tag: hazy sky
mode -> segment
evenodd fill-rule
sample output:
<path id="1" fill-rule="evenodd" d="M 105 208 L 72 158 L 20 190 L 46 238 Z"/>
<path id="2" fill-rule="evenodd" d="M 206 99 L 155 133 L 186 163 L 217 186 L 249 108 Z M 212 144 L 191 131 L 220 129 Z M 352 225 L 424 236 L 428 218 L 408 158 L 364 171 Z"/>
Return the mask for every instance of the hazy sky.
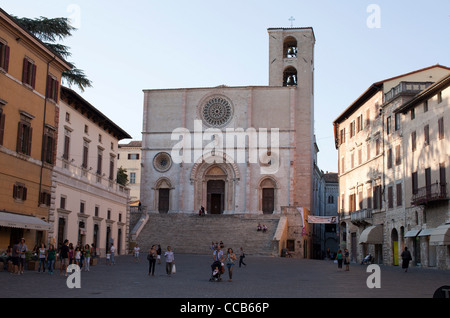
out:
<path id="1" fill-rule="evenodd" d="M 171 88 L 211 87 L 224 84 L 229 86 L 268 85 L 268 40 L 267 29 L 271 27 L 291 27 L 290 17 L 294 16 L 293 27 L 313 27 L 316 39 L 315 58 L 315 132 L 319 149 L 318 164 L 322 170 L 337 172 L 337 151 L 334 146 L 332 122 L 374 82 L 436 64 L 450 66 L 450 0 L 410 1 L 343 0 L 315 1 L 229 0 L 225 1 L 203 0 L 144 1 L 56 0 L 1 0 L 0 7 L 10 14 L 22 17 L 69 17 L 77 28 L 72 37 L 62 43 L 71 47 L 72 56 L 67 59 L 83 70 L 93 82 L 93 87 L 80 94 L 88 101 L 131 135 L 135 141 L 141 139 L 143 103 L 143 89 Z"/>

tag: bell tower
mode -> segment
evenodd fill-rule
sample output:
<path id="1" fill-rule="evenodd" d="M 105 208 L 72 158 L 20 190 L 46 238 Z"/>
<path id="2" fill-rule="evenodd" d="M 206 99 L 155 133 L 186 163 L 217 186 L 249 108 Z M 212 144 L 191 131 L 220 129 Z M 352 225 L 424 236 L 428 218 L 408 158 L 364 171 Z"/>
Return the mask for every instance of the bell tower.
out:
<path id="1" fill-rule="evenodd" d="M 289 204 L 310 209 L 313 207 L 313 170 L 315 157 L 314 136 L 314 49 L 315 39 L 312 27 L 304 27 L 300 28 L 268 28 L 269 42 L 269 86 L 282 87 L 289 90 L 290 110 L 290 128 L 294 130 L 291 141 L 292 150 L 290 158 L 292 187 L 293 191 L 289 199 Z"/>
<path id="2" fill-rule="evenodd" d="M 309 27 L 302 28 L 268 28 L 269 40 L 269 86 L 309 86 L 312 90 L 313 71 L 314 67 L 313 62 L 313 58 L 315 39 L 313 29 Z"/>

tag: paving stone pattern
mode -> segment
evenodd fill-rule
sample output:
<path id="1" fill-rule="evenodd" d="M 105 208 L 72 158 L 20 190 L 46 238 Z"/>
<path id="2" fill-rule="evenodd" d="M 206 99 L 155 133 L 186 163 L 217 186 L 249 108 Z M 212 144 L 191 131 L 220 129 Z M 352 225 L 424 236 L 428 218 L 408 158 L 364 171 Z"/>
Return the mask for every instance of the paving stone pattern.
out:
<path id="1" fill-rule="evenodd" d="M 69 289 L 66 284 L 66 277 L 60 275 L 57 269 L 53 275 L 26 270 L 23 275 L 13 275 L 7 272 L 0 272 L 0 298 L 36 297 L 43 298 L 49 297 L 70 298 L 82 297 L 93 298 L 97 297 L 108 298 L 200 298 L 204 299 L 225 298 L 431 298 L 436 289 L 444 285 L 450 285 L 450 271 L 446 271 L 430 269 L 412 268 L 406 273 L 399 267 L 380 265 L 381 288 L 368 289 L 366 282 L 370 274 L 366 272 L 367 265 L 351 264 L 350 271 L 340 271 L 332 261 L 258 256 L 246 256 L 247 267 L 234 267 L 233 281 L 229 282 L 225 272 L 223 282 L 210 282 L 210 265 L 212 261 L 212 255 L 178 254 L 174 248 L 177 273 L 168 278 L 165 272 L 165 263 L 156 266 L 155 277 L 148 276 L 148 263 L 144 252 L 139 263 L 135 263 L 132 256 L 116 256 L 116 265 L 107 266 L 104 259 L 100 259 L 99 264 L 90 268 L 90 272 L 81 272 L 81 289 Z"/>

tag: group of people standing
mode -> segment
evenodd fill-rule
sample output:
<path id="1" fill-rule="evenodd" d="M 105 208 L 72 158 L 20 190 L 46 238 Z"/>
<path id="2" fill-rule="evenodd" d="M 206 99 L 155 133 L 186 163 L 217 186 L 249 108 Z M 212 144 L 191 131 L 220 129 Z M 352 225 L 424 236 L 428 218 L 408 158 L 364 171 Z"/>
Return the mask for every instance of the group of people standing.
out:
<path id="1" fill-rule="evenodd" d="M 149 265 L 148 276 L 154 276 L 156 265 L 156 263 L 161 264 L 162 250 L 160 244 L 156 245 L 152 245 L 150 249 L 148 250 L 147 259 L 149 261 Z M 174 254 L 170 246 L 168 246 L 164 254 L 166 267 L 166 273 L 169 277 L 173 273 L 175 273 L 175 261 Z M 139 261 L 140 253 L 140 248 L 137 243 L 134 248 L 134 258 L 136 263 L 140 262 Z"/>
<path id="2" fill-rule="evenodd" d="M 84 246 L 80 244 L 74 247 L 72 243 L 71 243 L 66 239 L 60 248 L 58 256 L 59 256 L 61 262 L 60 271 L 60 275 L 64 275 L 67 276 L 67 269 L 69 265 L 75 264 L 86 271 L 90 271 L 90 263 L 91 259 L 94 255 L 94 248 L 88 244 Z"/>
<path id="3" fill-rule="evenodd" d="M 339 249 L 337 253 L 336 258 L 338 265 L 338 270 L 342 269 L 342 264 L 343 262 L 346 266 L 346 267 L 345 271 L 349 271 L 350 260 L 349 257 L 349 252 L 347 248 L 345 248 L 343 253 L 341 249 Z"/>
<path id="4" fill-rule="evenodd" d="M 218 271 L 223 274 L 225 271 L 225 266 L 228 273 L 229 280 L 227 281 L 232 282 L 233 273 L 233 269 L 237 261 L 237 257 L 232 248 L 228 248 L 225 255 L 222 249 L 225 246 L 222 244 L 218 245 L 214 245 L 213 252 L 213 263 L 210 268 L 214 271 Z M 242 265 L 246 266 L 245 261 L 244 263 L 245 254 L 242 247 L 240 247 L 239 264 L 239 268 Z"/>
<path id="5" fill-rule="evenodd" d="M 53 274 L 56 262 L 58 256 L 61 262 L 60 271 L 61 275 L 67 271 L 67 266 L 71 264 L 75 264 L 87 271 L 90 269 L 90 261 L 93 254 L 93 249 L 89 244 L 73 246 L 73 244 L 65 240 L 62 246 L 57 250 L 53 244 L 49 244 L 48 249 L 43 242 L 34 248 L 31 252 L 37 259 L 38 263 L 38 272 L 45 272 L 47 268 L 49 274 Z M 21 238 L 19 242 L 12 247 L 9 252 L 13 266 L 13 270 L 12 274 L 23 274 L 25 265 L 26 253 L 28 249 L 24 238 Z"/>
<path id="6" fill-rule="evenodd" d="M 343 253 L 341 249 L 338 250 L 336 258 L 338 266 L 338 270 L 342 269 L 342 264 L 343 262 L 346 266 L 346 271 L 349 271 L 350 260 L 349 257 L 349 253 L 348 249 L 345 248 Z M 412 259 L 411 253 L 410 252 L 406 246 L 400 256 L 402 259 L 402 270 L 403 268 L 406 273 L 408 271 L 409 263 Z M 361 264 L 365 263 L 364 259 Z M 371 258 L 371 254 L 367 255 Z"/>

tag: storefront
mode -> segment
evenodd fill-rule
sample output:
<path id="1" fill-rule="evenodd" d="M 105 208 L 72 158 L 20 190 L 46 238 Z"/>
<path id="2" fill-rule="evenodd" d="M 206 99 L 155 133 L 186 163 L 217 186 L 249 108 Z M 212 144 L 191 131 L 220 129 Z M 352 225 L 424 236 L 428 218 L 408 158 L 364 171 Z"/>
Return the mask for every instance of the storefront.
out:
<path id="1" fill-rule="evenodd" d="M 8 212 L 0 212 L 0 250 L 6 250 L 8 246 L 11 246 L 19 242 L 20 238 L 25 238 L 28 249 L 33 249 L 34 246 L 42 243 L 47 244 L 47 233 L 50 228 L 50 224 L 34 216 L 24 215 Z"/>

